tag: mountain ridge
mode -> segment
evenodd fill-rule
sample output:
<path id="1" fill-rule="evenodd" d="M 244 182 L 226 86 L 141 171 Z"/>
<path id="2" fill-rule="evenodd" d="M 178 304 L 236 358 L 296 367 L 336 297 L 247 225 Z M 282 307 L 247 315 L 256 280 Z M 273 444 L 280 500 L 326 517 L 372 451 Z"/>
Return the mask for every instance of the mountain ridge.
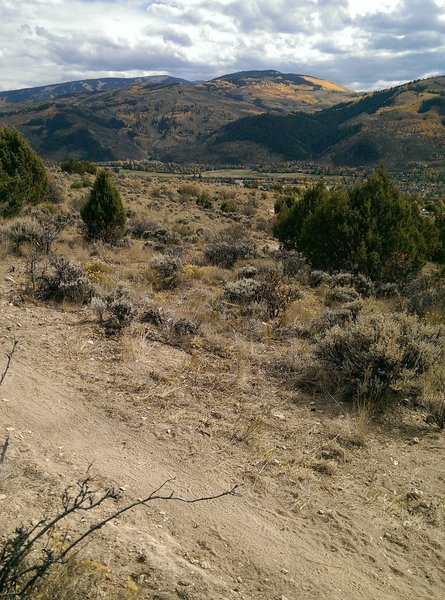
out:
<path id="1" fill-rule="evenodd" d="M 310 76 L 287 74 L 269 70 L 240 72 L 223 76 L 203 83 L 158 81 L 139 79 L 123 87 L 24 104 L 9 104 L 0 109 L 0 123 L 16 126 L 44 157 L 54 160 L 70 158 L 96 160 L 144 159 L 185 162 L 252 164 L 293 160 L 307 160 L 339 165 L 368 166 L 384 161 L 391 166 L 402 166 L 408 162 L 445 163 L 445 76 L 437 76 L 366 94 L 342 92 L 336 84 Z"/>
<path id="2" fill-rule="evenodd" d="M 187 80 L 177 78 L 167 75 L 159 75 L 157 76 L 149 76 L 126 78 L 111 77 L 83 79 L 12 90 L 0 91 L 0 101 L 14 103 L 33 102 L 52 99 L 63 96 L 86 93 L 90 93 L 126 87 L 138 83 L 146 83 L 155 85 L 160 84 L 169 85 L 167 84 L 187 82 Z"/>

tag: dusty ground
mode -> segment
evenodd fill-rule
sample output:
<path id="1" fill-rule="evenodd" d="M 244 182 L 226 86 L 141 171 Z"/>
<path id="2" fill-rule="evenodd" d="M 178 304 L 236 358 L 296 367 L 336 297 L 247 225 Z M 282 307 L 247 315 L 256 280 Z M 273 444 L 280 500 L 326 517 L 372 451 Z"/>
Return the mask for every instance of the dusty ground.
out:
<path id="1" fill-rule="evenodd" d="M 55 509 L 60 491 L 84 475 L 89 464 L 101 485 L 122 489 L 123 503 L 143 496 L 172 476 L 177 480 L 167 488 L 188 497 L 215 494 L 242 482 L 241 495 L 193 505 L 162 501 L 136 510 L 99 531 L 82 553 L 108 566 L 107 581 L 116 586 L 109 597 L 117 597 L 131 580 L 138 584 L 140 598 L 205 600 L 246 599 L 282 600 L 327 599 L 440 599 L 445 595 L 445 438 L 424 422 L 423 413 L 404 412 L 377 425 L 367 425 L 365 434 L 348 407 L 317 398 L 316 402 L 281 385 L 270 369 L 272 360 L 289 350 L 289 340 L 246 341 L 236 330 L 197 350 L 184 349 L 143 336 L 136 327 L 122 337 L 106 338 L 90 308 L 45 305 L 19 299 L 22 264 L 5 255 L 0 270 L 0 348 L 3 366 L 14 336 L 20 342 L 0 392 L 0 430 L 10 434 L 10 446 L 0 474 L 0 529 L 5 532 Z M 77 520 L 73 529 L 83 527 Z"/>

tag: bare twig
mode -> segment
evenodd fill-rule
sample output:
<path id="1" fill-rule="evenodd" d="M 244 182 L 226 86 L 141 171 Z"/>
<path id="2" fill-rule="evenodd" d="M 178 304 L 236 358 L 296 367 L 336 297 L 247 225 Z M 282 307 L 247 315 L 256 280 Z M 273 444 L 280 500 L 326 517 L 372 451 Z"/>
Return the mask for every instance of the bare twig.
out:
<path id="1" fill-rule="evenodd" d="M 6 454 L 9 444 L 9 435 L 7 435 L 4 442 L 1 453 L 0 454 L 0 466 L 2 465 L 5 459 Z"/>
<path id="2" fill-rule="evenodd" d="M 18 341 L 14 338 L 12 348 L 8 354 L 7 352 L 7 361 L 6 366 L 4 370 L 0 375 L 0 385 L 2 384 L 7 374 L 10 367 L 12 358 L 16 350 L 18 345 Z"/>
<path id="3" fill-rule="evenodd" d="M 73 550 L 96 531 L 130 510 L 155 500 L 178 501 L 186 503 L 195 503 L 213 500 L 232 495 L 237 495 L 238 485 L 217 494 L 192 498 L 187 498 L 170 493 L 162 494 L 162 490 L 176 478 L 167 479 L 146 497 L 131 503 L 115 511 L 107 517 L 94 523 L 85 531 L 77 536 L 68 546 L 62 547 L 58 546 L 52 547 L 50 542 L 51 536 L 56 530 L 56 526 L 70 515 L 77 512 L 93 510 L 109 499 L 119 500 L 120 494 L 111 488 L 99 494 L 94 485 L 94 478 L 89 475 L 89 468 L 86 477 L 78 483 L 78 491 L 73 495 L 67 487 L 61 495 L 62 509 L 51 519 L 44 518 L 29 529 L 18 528 L 14 536 L 6 540 L 0 550 L 0 598 L 25 598 L 53 565 L 64 563 L 76 554 Z M 43 538 L 49 537 L 48 541 L 42 545 Z"/>

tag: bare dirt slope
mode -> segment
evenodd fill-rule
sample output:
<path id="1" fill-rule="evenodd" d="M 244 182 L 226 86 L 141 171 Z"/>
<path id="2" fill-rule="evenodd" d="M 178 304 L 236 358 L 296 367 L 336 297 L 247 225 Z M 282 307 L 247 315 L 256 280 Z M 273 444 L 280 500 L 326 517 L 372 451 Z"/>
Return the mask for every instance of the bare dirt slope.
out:
<path id="1" fill-rule="evenodd" d="M 226 490 L 236 481 L 244 481 L 242 495 L 192 506 L 166 502 L 140 509 L 103 529 L 85 551 L 109 566 L 111 579 L 121 586 L 131 579 L 138 581 L 143 598 L 232 599 L 441 599 L 445 592 L 444 545 L 444 438 L 418 421 L 392 431 L 373 431 L 363 448 L 347 443 L 348 415 L 309 411 L 307 402 L 292 400 L 261 372 L 261 362 L 252 357 L 249 366 L 217 356 L 196 357 L 185 351 L 155 342 L 139 340 L 137 349 L 124 339 L 106 340 L 88 311 L 10 303 L 15 281 L 3 272 L 0 293 L 2 355 L 7 353 L 14 335 L 20 343 L 0 392 L 0 427 L 11 434 L 10 450 L 0 475 L 1 528 L 5 531 L 55 508 L 60 490 L 82 476 L 90 463 L 102 484 L 123 488 L 127 501 L 139 497 L 175 474 L 174 490 L 191 497 Z M 334 474 L 318 473 L 311 461 L 320 449 L 334 440 L 345 450 Z M 421 499 L 406 497 L 415 488 L 422 491 Z"/>

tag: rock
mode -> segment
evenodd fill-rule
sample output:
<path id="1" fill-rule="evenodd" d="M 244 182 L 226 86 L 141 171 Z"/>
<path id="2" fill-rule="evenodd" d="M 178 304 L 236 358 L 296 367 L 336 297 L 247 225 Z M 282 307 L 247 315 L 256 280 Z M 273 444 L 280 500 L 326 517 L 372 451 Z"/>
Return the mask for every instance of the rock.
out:
<path id="1" fill-rule="evenodd" d="M 205 561 L 204 561 L 201 563 L 201 567 L 206 570 L 210 570 L 211 568 L 211 566 L 209 562 Z"/>
<path id="2" fill-rule="evenodd" d="M 0 494 L 0 501 L 2 501 L 6 499 L 8 497 L 4 494 Z"/>
<path id="3" fill-rule="evenodd" d="M 423 491 L 419 490 L 416 488 L 413 489 L 405 494 L 405 498 L 408 500 L 418 500 L 422 498 L 424 494 Z"/>
<path id="4" fill-rule="evenodd" d="M 285 416 L 281 413 L 274 413 L 273 416 L 274 417 L 280 420 L 285 420 Z"/>
<path id="5" fill-rule="evenodd" d="M 415 445 L 420 443 L 420 441 L 418 437 L 414 437 L 409 443 L 411 445 Z"/>

